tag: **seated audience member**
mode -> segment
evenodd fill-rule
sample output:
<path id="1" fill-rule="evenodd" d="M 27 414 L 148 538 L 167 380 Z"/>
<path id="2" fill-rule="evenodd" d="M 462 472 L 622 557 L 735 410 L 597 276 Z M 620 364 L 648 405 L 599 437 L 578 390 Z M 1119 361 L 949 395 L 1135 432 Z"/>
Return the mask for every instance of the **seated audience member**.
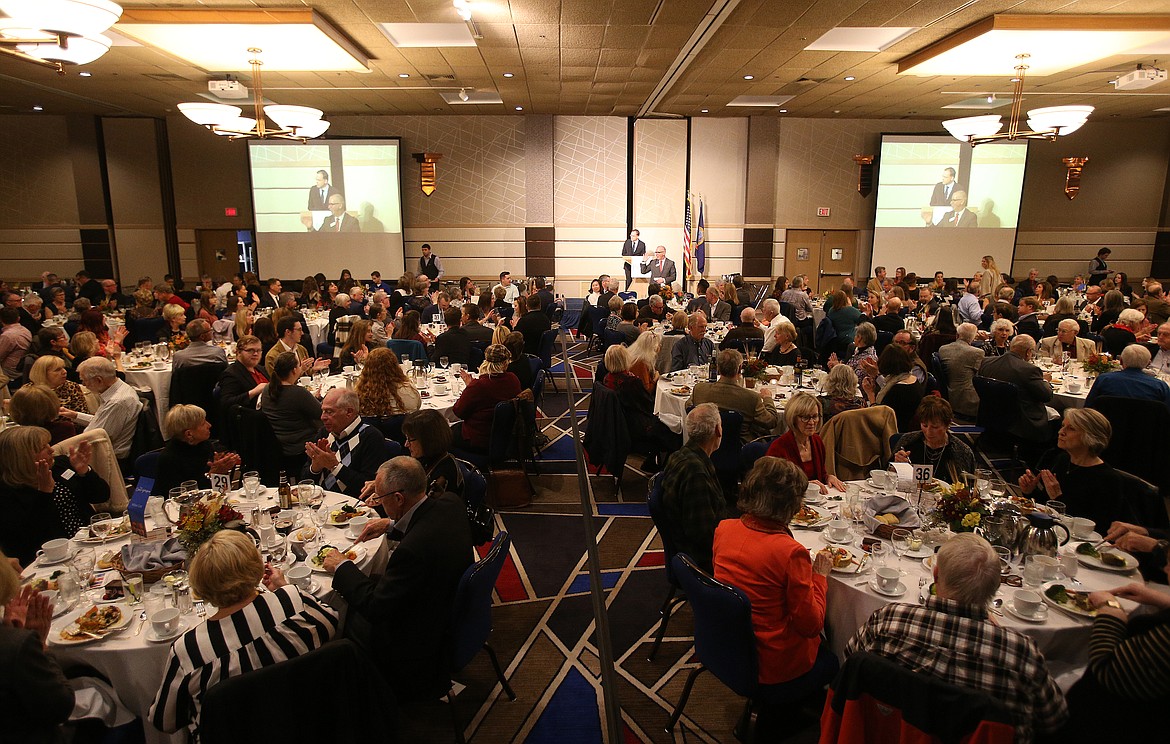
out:
<path id="1" fill-rule="evenodd" d="M 472 561 L 471 536 L 464 502 L 452 493 L 433 498 L 427 496 L 427 477 L 423 466 L 414 458 L 402 456 L 391 459 L 379 466 L 370 505 L 380 505 L 395 526 L 387 537 L 401 541 L 390 556 L 383 574 L 370 578 L 337 550 L 326 555 L 323 567 L 333 574 L 333 587 L 348 604 L 347 635 L 366 650 L 391 687 L 399 703 L 436 699 L 446 693 L 450 685 L 450 633 L 456 589 L 463 573 Z"/>
<path id="2" fill-rule="evenodd" d="M 232 299 L 237 299 L 236 306 L 232 318 L 235 338 L 238 339 L 246 335 L 254 335 L 254 325 L 256 321 L 255 314 L 251 308 L 243 307 L 238 304 L 238 298 L 229 298 L 228 303 L 228 308 L 230 311 L 232 304 Z"/>
<path id="3" fill-rule="evenodd" d="M 948 398 L 955 412 L 968 419 L 975 419 L 978 413 L 979 397 L 972 382 L 987 355 L 972 344 L 978 332 L 976 326 L 970 323 L 963 323 L 957 328 L 957 340 L 938 349 L 938 353 L 948 378 Z M 1003 325 L 997 332 L 993 323 L 993 338 L 997 340 L 1002 336 Z M 1003 322 L 1010 334 L 1011 324 L 1003 320 Z M 989 346 L 994 345 L 994 341 L 989 341 Z"/>
<path id="4" fill-rule="evenodd" d="M 393 338 L 411 340 L 417 341 L 425 346 L 429 344 L 434 339 L 429 338 L 429 334 L 427 334 L 421 330 L 421 317 L 418 311 L 413 310 L 406 310 L 402 315 L 395 330 L 391 334 Z"/>
<path id="5" fill-rule="evenodd" d="M 449 363 L 467 365 L 469 361 L 472 340 L 467 331 L 462 325 L 464 314 L 463 308 L 451 307 L 444 313 L 444 320 L 447 326 L 447 330 L 439 334 L 435 341 L 434 347 L 431 353 L 431 361 L 436 362 L 444 356 L 448 357 Z M 461 307 L 474 306 L 468 303 Z"/>
<path id="6" fill-rule="evenodd" d="M 1089 334 L 1088 325 L 1078 319 L 1075 299 L 1072 294 L 1066 294 L 1057 301 L 1051 312 L 1044 321 L 1042 333 L 1044 337 L 1055 336 L 1058 324 L 1065 319 L 1071 319 L 1078 324 L 1078 331 L 1082 337 Z"/>
<path id="7" fill-rule="evenodd" d="M 463 422 L 457 425 L 456 446 L 483 452 L 488 450 L 495 405 L 514 398 L 522 392 L 518 378 L 507 369 L 512 357 L 505 346 L 494 344 L 487 347 L 477 378 L 473 378 L 467 370 L 461 370 L 460 374 L 466 387 L 455 402 L 453 411 Z"/>
<path id="8" fill-rule="evenodd" d="M 296 384 L 303 369 L 294 352 L 283 352 L 277 357 L 272 377 L 261 397 L 260 409 L 267 418 L 279 445 L 281 453 L 282 468 L 286 473 L 295 474 L 301 471 L 305 462 L 305 446 L 307 442 L 315 441 L 321 418 L 321 404 L 308 390 Z"/>
<path id="9" fill-rule="evenodd" d="M 640 325 L 644 323 L 655 323 L 664 322 L 670 317 L 670 312 L 662 296 L 658 294 L 655 294 L 650 296 L 645 306 L 641 308 L 638 314 L 637 323 Z"/>
<path id="10" fill-rule="evenodd" d="M 897 296 L 891 296 L 886 302 L 882 313 L 874 317 L 872 322 L 876 330 L 893 333 L 904 328 L 905 324 L 901 316 L 902 310 L 902 302 Z"/>
<path id="11" fill-rule="evenodd" d="M 369 320 L 358 320 L 353 325 L 339 355 L 339 368 L 352 367 L 364 363 L 369 353 L 374 348 L 374 335 Z M 415 316 L 417 329 L 417 313 Z"/>
<path id="12" fill-rule="evenodd" d="M 961 482 L 963 473 L 973 473 L 975 468 L 974 454 L 970 447 L 960 440 L 950 435 L 949 427 L 953 421 L 952 406 L 944 399 L 936 396 L 925 396 L 919 404 L 915 416 L 919 423 L 919 431 L 906 432 L 899 438 L 894 456 L 895 461 L 923 465 L 933 465 L 935 476 L 949 483 Z"/>
<path id="13" fill-rule="evenodd" d="M 43 299 L 38 295 L 34 293 L 30 293 L 23 298 L 21 305 L 18 311 L 21 324 L 28 329 L 31 335 L 36 336 L 38 332 L 43 329 Z"/>
<path id="14" fill-rule="evenodd" d="M 697 406 L 688 413 L 685 422 L 687 437 L 686 443 L 668 457 L 661 476 L 663 516 L 666 530 L 671 534 L 677 550 L 690 556 L 704 571 L 711 572 L 714 535 L 717 525 L 726 516 L 727 504 L 710 456 L 720 446 L 722 434 L 721 420 L 717 406 L 711 402 Z"/>
<path id="15" fill-rule="evenodd" d="M 602 329 L 611 331 L 616 329 L 617 325 L 622 322 L 621 313 L 624 303 L 620 296 L 615 295 L 610 297 L 606 306 L 610 313 L 602 320 Z"/>
<path id="16" fill-rule="evenodd" d="M 737 519 L 726 519 L 716 526 L 713 545 L 714 577 L 744 591 L 751 603 L 752 624 L 756 640 L 759 682 L 766 687 L 808 676 L 810 692 L 824 687 L 836 674 L 839 662 L 822 635 L 826 618 L 827 577 L 832 567 L 831 553 L 822 549 L 810 560 L 809 550 L 794 539 L 788 522 L 800 511 L 808 480 L 796 465 L 778 457 L 764 457 L 757 461 L 743 481 L 737 505 L 743 514 Z"/>
<path id="17" fill-rule="evenodd" d="M 790 319 L 797 325 L 810 325 L 813 314 L 813 309 L 811 301 L 805 290 L 805 279 L 802 275 L 793 279 L 791 287 L 785 290 L 778 300 L 791 304 L 794 309 L 794 317 Z"/>
<path id="18" fill-rule="evenodd" d="M 66 363 L 61 357 L 53 355 L 45 355 L 36 359 L 29 370 L 28 379 L 33 385 L 43 385 L 53 390 L 63 407 L 78 412 L 93 413 L 97 408 L 98 399 L 75 382 L 68 379 L 68 369 Z"/>
<path id="19" fill-rule="evenodd" d="M 769 329 L 774 345 L 770 352 L 764 353 L 770 363 L 780 366 L 795 366 L 801 362 L 803 358 L 802 352 L 796 343 L 798 333 L 794 325 L 790 322 L 776 319 Z"/>
<path id="20" fill-rule="evenodd" d="M 109 437 L 117 459 L 123 462 L 129 455 L 136 428 L 138 416 L 142 409 L 142 404 L 135 389 L 118 378 L 115 364 L 103 357 L 93 357 L 82 363 L 78 369 L 82 384 L 101 399 L 95 414 L 63 410 L 62 414 L 85 426 L 85 430 L 103 429 Z"/>
<path id="21" fill-rule="evenodd" d="M 356 391 L 340 388 L 329 391 L 321 402 L 321 421 L 325 426 L 316 436 L 305 444 L 305 454 L 308 460 L 301 477 L 315 479 L 326 491 L 334 491 L 355 497 L 359 495 L 365 483 L 372 480 L 378 466 L 386 459 L 386 440 L 380 430 L 365 423 L 361 420 L 359 396 Z"/>
<path id="22" fill-rule="evenodd" d="M 340 624 L 337 611 L 286 583 L 279 567 L 268 573 L 259 551 L 248 535 L 232 530 L 220 530 L 201 546 L 189 566 L 191 588 L 218 610 L 203 623 L 199 623 L 171 645 L 162 682 L 147 716 L 156 728 L 167 733 L 186 728 L 197 741 L 202 696 L 216 683 L 249 670 L 278 663 L 317 649 L 333 638 Z M 256 588 L 263 580 L 268 592 L 260 594 Z"/>
<path id="23" fill-rule="evenodd" d="M 740 324 L 730 329 L 719 346 L 720 349 L 750 349 L 755 352 L 759 352 L 762 348 L 765 340 L 765 332 L 757 325 L 755 309 L 751 307 L 744 307 L 740 314 Z"/>
<path id="24" fill-rule="evenodd" d="M 504 337 L 502 341 L 492 343 L 502 343 L 507 349 L 511 358 L 507 370 L 515 375 L 520 383 L 521 390 L 532 390 L 535 376 L 529 358 L 525 352 L 525 337 L 518 332 L 504 332 Z M 531 312 L 528 314 L 545 314 Z M 507 327 L 501 325 L 498 329 Z"/>
<path id="25" fill-rule="evenodd" d="M 1158 374 L 1170 374 L 1170 323 L 1164 323 L 1157 328 L 1155 341 L 1145 346 L 1152 356 L 1148 369 Z"/>
<path id="26" fill-rule="evenodd" d="M 373 336 L 373 347 L 385 346 L 389 336 L 387 330 L 387 325 L 389 317 L 385 305 L 379 303 L 375 303 L 371 305 L 369 312 L 369 320 L 370 326 Z M 438 322 L 437 318 L 432 322 Z"/>
<path id="27" fill-rule="evenodd" d="M 972 533 L 962 533 L 950 539 L 937 553 L 933 571 L 935 595 L 926 598 L 924 606 L 906 603 L 891 603 L 876 611 L 851 639 L 845 649 L 846 656 L 863 650 L 887 657 L 906 668 L 938 678 L 943 682 L 988 693 L 1012 712 L 1018 742 L 1032 742 L 1034 734 L 1053 733 L 1064 721 L 1068 713 L 1065 700 L 1033 641 L 1021 633 L 990 622 L 987 607 L 1000 587 L 1000 559 L 986 540 Z"/>
<path id="28" fill-rule="evenodd" d="M 998 318 L 990 325 L 990 338 L 983 342 L 982 350 L 985 357 L 997 357 L 1007 353 L 1010 341 L 1015 333 L 1015 324 L 1008 318 Z"/>
<path id="29" fill-rule="evenodd" d="M 303 333 L 301 325 L 295 318 L 287 316 L 280 319 L 276 327 L 276 333 L 279 340 L 267 353 L 265 359 L 265 369 L 270 379 L 275 377 L 274 369 L 277 358 L 286 353 L 291 353 L 295 354 L 301 374 L 308 374 L 328 369 L 331 363 L 329 359 L 314 360 L 301 344 Z M 257 331 L 259 325 L 257 320 Z"/>
<path id="30" fill-rule="evenodd" d="M 935 317 L 934 324 L 930 331 L 921 338 L 918 348 L 918 356 L 925 362 L 929 361 L 933 353 L 937 351 L 943 346 L 957 340 L 957 328 L 953 308 L 949 306 L 942 306 Z"/>
<path id="31" fill-rule="evenodd" d="M 877 381 L 868 376 L 862 380 L 862 389 L 871 405 L 884 405 L 893 409 L 897 418 L 898 432 L 912 431 L 914 413 L 925 392 L 923 384 L 917 381 L 912 372 L 914 366 L 910 356 L 906 351 L 891 343 L 883 351 L 878 360 L 878 373 L 884 380 L 880 390 L 875 390 Z"/>
<path id="32" fill-rule="evenodd" d="M 348 294 L 344 293 L 339 293 L 332 299 L 332 306 L 329 311 L 327 331 L 327 339 L 336 346 L 338 344 L 337 333 L 337 326 L 339 319 L 359 314 L 350 312 L 350 298 Z"/>
<path id="33" fill-rule="evenodd" d="M 30 426 L 12 426 L 0 431 L 0 459 L 5 465 L 0 471 L 0 494 L 11 517 L 0 521 L 0 550 L 26 566 L 32 564 L 41 545 L 51 539 L 70 538 L 82 527 L 88 527 L 94 512 L 92 506 L 109 500 L 109 486 L 90 466 L 92 447 L 83 441 L 65 457 L 53 458 L 49 433 L 42 428 Z M 70 469 L 73 474 L 68 478 L 64 477 Z"/>
<path id="34" fill-rule="evenodd" d="M 196 481 L 200 488 L 211 488 L 211 483 L 207 473 L 228 474 L 241 463 L 239 455 L 217 447 L 217 443 L 211 439 L 211 425 L 203 409 L 195 405 L 179 404 L 168 410 L 165 420 L 165 435 L 168 441 L 159 456 L 155 481 L 151 494 L 166 496 L 171 489 L 188 480 Z"/>
<path id="35" fill-rule="evenodd" d="M 733 348 L 718 352 L 716 357 L 717 379 L 713 382 L 699 382 L 695 386 L 688 404 L 714 403 L 721 409 L 737 411 L 743 415 L 743 429 L 739 434 L 741 441 L 749 441 L 753 438 L 771 433 L 779 420 L 772 398 L 772 390 L 766 386 L 754 391 L 744 387 L 742 374 L 743 356 Z M 723 436 L 735 436 L 737 432 L 724 432 Z"/>
<path id="36" fill-rule="evenodd" d="M 348 290 L 348 294 L 350 301 L 348 307 L 348 313 L 351 315 L 356 315 L 364 319 L 366 316 L 366 309 L 367 303 L 364 289 L 358 285 L 354 285 Z"/>
<path id="37" fill-rule="evenodd" d="M 432 409 L 415 411 L 405 417 L 402 427 L 410 454 L 422 465 L 426 473 L 428 493 L 435 495 L 450 492 L 464 498 L 464 480 L 458 464 L 449 451 L 452 440 L 451 425 L 439 411 Z"/>
<path id="38" fill-rule="evenodd" d="M 1143 333 L 1144 318 L 1139 310 L 1128 308 L 1120 313 L 1117 322 L 1102 329 L 1101 334 L 1103 351 L 1115 357 L 1119 357 L 1123 349 L 1132 344 L 1148 341 L 1148 337 L 1139 338 L 1139 334 Z"/>
<path id="39" fill-rule="evenodd" d="M 1018 303 L 1018 317 L 1016 323 L 1016 332 L 1030 336 L 1038 343 L 1043 338 L 1043 331 L 1039 323 L 1039 313 L 1041 306 L 1036 297 L 1026 296 L 1020 299 Z"/>
<path id="40" fill-rule="evenodd" d="M 417 389 L 410 381 L 403 370 L 394 352 L 387 348 L 381 347 L 371 350 L 353 388 L 359 399 L 360 414 L 364 416 L 385 417 L 394 416 L 418 410 L 421 405 L 421 397 Z"/>
<path id="41" fill-rule="evenodd" d="M 653 471 L 659 467 L 658 453 L 675 451 L 682 444 L 680 435 L 670 430 L 654 412 L 654 392 L 646 387 L 641 378 L 631 372 L 629 350 L 623 346 L 614 344 L 608 348 L 604 358 L 607 374 L 602 383 L 616 392 L 624 410 L 627 426 L 631 439 L 641 451 L 648 451 L 654 454 L 643 464 L 643 469 Z"/>
<path id="42" fill-rule="evenodd" d="M 269 379 L 261 365 L 262 344 L 256 336 L 244 335 L 239 338 L 236 344 L 236 359 L 226 367 L 219 380 L 221 410 L 230 411 L 232 406 L 238 405 L 248 408 L 255 408 L 257 398 L 262 394 L 268 383 Z"/>
<path id="43" fill-rule="evenodd" d="M 100 356 L 97 338 L 92 332 L 84 331 L 79 331 L 72 336 L 69 343 L 69 352 L 72 357 L 73 367 L 71 373 L 80 382 L 78 370 L 83 362 L 91 357 Z M 116 360 L 116 364 L 120 364 L 120 355 Z"/>
<path id="44" fill-rule="evenodd" d="M 1021 334 L 1013 338 L 1009 346 L 1009 353 L 999 357 L 985 359 L 981 365 L 979 375 L 1011 383 L 1017 386 L 1020 416 L 1010 429 L 1011 433 L 1023 440 L 1037 444 L 1047 444 L 1052 438 L 1047 403 L 1052 400 L 1052 387 L 1040 369 L 1032 363 L 1037 343 L 1029 335 Z"/>
<path id="45" fill-rule="evenodd" d="M 1162 283 L 1155 281 L 1151 281 L 1146 284 L 1145 305 L 1150 322 L 1157 325 L 1167 322 L 1170 318 L 1170 301 L 1165 300 Z"/>
<path id="46" fill-rule="evenodd" d="M 52 317 L 61 316 L 67 316 L 69 313 L 69 307 L 64 288 L 60 286 L 50 287 L 44 300 L 43 312 L 46 320 Z"/>
<path id="47" fill-rule="evenodd" d="M 1080 327 L 1076 320 L 1066 318 L 1058 323 L 1056 329 L 1056 335 L 1041 339 L 1038 356 L 1061 363 L 1064 354 L 1068 354 L 1070 359 L 1077 360 L 1084 360 L 1096 352 L 1096 346 L 1090 339 L 1078 337 Z"/>
<path id="48" fill-rule="evenodd" d="M 661 337 L 654 333 L 647 333 L 643 332 L 633 344 L 628 347 L 628 371 L 640 380 L 644 388 L 653 395 L 660 376 L 656 369 L 656 365 L 662 342 Z"/>
<path id="49" fill-rule="evenodd" d="M 706 337 L 707 319 L 703 313 L 697 311 L 689 316 L 687 323 L 687 333 L 674 344 L 671 353 L 671 371 L 679 371 L 694 365 L 708 366 L 715 350 L 714 343 Z"/>
<path id="50" fill-rule="evenodd" d="M 863 322 L 856 325 L 853 336 L 853 353 L 845 363 L 852 367 L 859 380 L 863 380 L 867 375 L 865 367 L 866 362 L 876 362 L 878 358 L 875 345 L 876 341 L 876 330 L 872 324 L 867 322 Z M 840 362 L 835 353 L 830 355 L 827 365 L 830 370 Z"/>
<path id="51" fill-rule="evenodd" d="M 69 717 L 75 702 L 74 692 L 54 657 L 46 651 L 46 643 L 52 622 L 53 606 L 47 594 L 35 591 L 29 586 L 21 587 L 21 578 L 9 557 L 0 551 L 0 606 L 5 607 L 0 619 L 0 667 L 6 671 L 0 678 L 0 719 L 5 722 L 5 738 L 13 742 L 56 742 L 62 739 L 60 727 Z"/>
<path id="52" fill-rule="evenodd" d="M 761 304 L 760 309 L 762 316 L 762 325 L 764 329 L 764 344 L 762 348 L 764 352 L 771 352 L 776 346 L 775 332 L 779 324 L 785 322 L 791 322 L 791 319 L 787 318 L 781 314 L 779 302 L 773 298 L 768 298 Z"/>
<path id="53" fill-rule="evenodd" d="M 1090 327 L 1092 332 L 1099 333 L 1103 328 L 1116 322 L 1120 314 L 1127 306 L 1125 296 L 1115 289 L 1105 292 L 1100 304 L 1100 311 L 1095 313 Z"/>
<path id="54" fill-rule="evenodd" d="M 701 311 L 712 321 L 726 322 L 730 321 L 732 306 L 721 298 L 718 288 L 714 286 L 709 286 L 706 291 L 704 303 L 689 312 L 697 310 Z"/>
<path id="55" fill-rule="evenodd" d="M 1145 346 L 1138 344 L 1131 344 L 1123 349 L 1120 356 L 1121 370 L 1111 372 L 1099 375 L 1087 395 L 1085 405 L 1091 407 L 1095 401 L 1104 396 L 1114 396 L 1154 401 L 1170 408 L 1170 385 L 1146 373 L 1145 369 L 1150 365 L 1151 358 L 1149 350 Z"/>
<path id="56" fill-rule="evenodd" d="M 1101 412 L 1087 408 L 1069 408 L 1064 411 L 1064 420 L 1057 437 L 1057 449 L 1048 451 L 1039 460 L 1036 473 L 1029 469 L 1019 478 L 1021 492 L 1039 501 L 1056 500 L 1064 502 L 1068 515 L 1093 519 L 1097 531 L 1104 535 L 1113 522 L 1135 522 L 1134 516 L 1123 495 L 1121 479 L 1115 470 L 1100 458 L 1100 453 L 1106 449 L 1112 434 L 1112 426 Z"/>
<path id="57" fill-rule="evenodd" d="M 633 303 L 624 303 L 620 311 L 620 321 L 613 329 L 622 336 L 626 345 L 632 344 L 636 339 L 641 331 L 635 323 L 637 312 L 637 306 Z"/>
<path id="58" fill-rule="evenodd" d="M 40 427 L 48 431 L 51 437 L 50 443 L 54 445 L 77 434 L 77 430 L 70 420 L 61 415 L 61 402 L 53 390 L 43 385 L 30 384 L 22 387 L 16 391 L 8 402 L 8 413 L 15 425 Z"/>
<path id="59" fill-rule="evenodd" d="M 175 352 L 173 356 L 172 371 L 176 371 L 185 367 L 203 364 L 227 365 L 227 358 L 224 349 L 212 343 L 212 327 L 206 320 L 196 319 L 186 325 L 186 334 L 190 342 L 187 347 Z"/>
<path id="60" fill-rule="evenodd" d="M 670 316 L 670 327 L 664 333 L 665 336 L 678 336 L 685 335 L 687 331 L 688 316 L 684 311 L 679 311 Z"/>
<path id="61" fill-rule="evenodd" d="M 186 311 L 180 306 L 176 304 L 168 304 L 162 306 L 161 312 L 164 322 L 158 331 L 156 341 L 167 344 L 174 350 L 185 348 L 189 341 L 185 331 L 186 321 Z"/>
<path id="62" fill-rule="evenodd" d="M 867 403 L 859 396 L 858 379 L 852 368 L 848 365 L 839 364 L 833 367 L 825 378 L 823 388 L 825 395 L 823 402 L 823 420 L 827 421 L 839 413 L 849 410 L 853 410 L 865 407 Z"/>
<path id="63" fill-rule="evenodd" d="M 461 307 L 462 315 L 462 325 L 467 336 L 473 342 L 490 343 L 493 331 L 482 324 L 483 314 L 479 307 L 471 303 L 466 303 Z"/>
<path id="64" fill-rule="evenodd" d="M 528 312 L 514 322 L 513 327 L 515 331 L 521 333 L 525 341 L 524 348 L 527 354 L 539 355 L 541 342 L 544 333 L 551 329 L 551 321 L 548 314 L 541 312 L 541 297 L 537 295 L 531 295 L 524 301 Z"/>
<path id="65" fill-rule="evenodd" d="M 3 328 L 0 332 L 0 371 L 10 380 L 16 381 L 21 375 L 21 365 L 24 357 L 32 343 L 32 336 L 29 330 L 21 323 L 18 311 L 9 307 L 0 308 L 0 324 Z"/>
<path id="66" fill-rule="evenodd" d="M 788 431 L 772 442 L 767 451 L 768 456 L 786 459 L 798 466 L 812 483 L 818 486 L 823 494 L 827 494 L 830 487 L 843 492 L 845 487 L 835 474 L 828 472 L 825 465 L 825 445 L 818 433 L 821 423 L 821 405 L 815 396 L 800 391 L 789 401 L 784 414 Z"/>

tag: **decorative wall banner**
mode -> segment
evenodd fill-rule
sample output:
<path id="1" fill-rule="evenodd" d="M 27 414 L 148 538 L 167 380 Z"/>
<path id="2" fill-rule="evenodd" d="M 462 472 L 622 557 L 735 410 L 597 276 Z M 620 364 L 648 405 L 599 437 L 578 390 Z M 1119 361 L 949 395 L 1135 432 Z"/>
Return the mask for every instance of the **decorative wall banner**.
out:
<path id="1" fill-rule="evenodd" d="M 873 167 L 874 155 L 853 155 L 853 161 L 859 165 L 858 187 L 858 191 L 863 197 L 867 197 L 871 193 L 873 185 L 873 177 L 874 169 Z"/>
<path id="2" fill-rule="evenodd" d="M 1070 200 L 1074 199 L 1079 192 L 1081 179 L 1083 168 L 1090 159 L 1087 157 L 1067 157 L 1061 159 L 1066 167 L 1066 180 L 1064 190 L 1066 197 Z"/>
<path id="3" fill-rule="evenodd" d="M 420 165 L 420 188 L 425 195 L 429 197 L 436 189 L 436 168 L 435 163 L 442 158 L 442 154 L 438 153 L 413 153 L 412 156 Z"/>

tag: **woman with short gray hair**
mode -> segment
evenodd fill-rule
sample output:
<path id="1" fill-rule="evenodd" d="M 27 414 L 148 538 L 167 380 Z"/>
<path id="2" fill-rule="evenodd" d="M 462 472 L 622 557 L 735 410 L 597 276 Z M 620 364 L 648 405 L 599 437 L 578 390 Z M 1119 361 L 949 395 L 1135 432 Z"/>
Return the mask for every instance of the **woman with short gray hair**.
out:
<path id="1" fill-rule="evenodd" d="M 165 419 L 165 435 L 168 440 L 159 456 L 152 494 L 166 496 L 170 490 L 189 480 L 195 480 L 201 488 L 211 488 L 211 482 L 208 473 L 227 474 L 242 463 L 239 455 L 228 451 L 211 438 L 211 426 L 202 407 L 188 404 L 179 404 L 170 408 Z"/>

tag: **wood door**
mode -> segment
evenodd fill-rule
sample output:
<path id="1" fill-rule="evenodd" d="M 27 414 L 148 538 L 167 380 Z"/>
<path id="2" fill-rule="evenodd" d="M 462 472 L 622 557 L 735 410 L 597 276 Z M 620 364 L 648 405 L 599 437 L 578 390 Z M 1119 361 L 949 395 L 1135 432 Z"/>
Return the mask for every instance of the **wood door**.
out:
<path id="1" fill-rule="evenodd" d="M 200 275 L 207 274 L 213 277 L 228 277 L 240 271 L 237 230 L 207 229 L 195 231 L 198 270 Z M 188 277 L 188 284 L 198 284 L 197 277 Z"/>
<path id="2" fill-rule="evenodd" d="M 786 230 L 784 275 L 791 278 L 801 274 L 806 275 L 814 293 L 820 293 L 819 281 L 823 240 L 823 230 L 793 230 Z"/>
<path id="3" fill-rule="evenodd" d="M 815 290 L 819 293 L 825 290 L 839 288 L 844 278 L 855 274 L 857 255 L 857 231 L 845 230 L 824 230 L 819 269 L 820 286 Z"/>

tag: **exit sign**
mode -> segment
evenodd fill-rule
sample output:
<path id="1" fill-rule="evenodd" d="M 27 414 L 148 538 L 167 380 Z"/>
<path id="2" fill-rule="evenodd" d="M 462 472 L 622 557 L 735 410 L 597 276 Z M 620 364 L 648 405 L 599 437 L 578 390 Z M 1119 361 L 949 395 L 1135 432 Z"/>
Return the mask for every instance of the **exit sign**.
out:
<path id="1" fill-rule="evenodd" d="M 816 211 L 818 217 L 830 217 L 830 207 L 818 207 Z"/>
<path id="2" fill-rule="evenodd" d="M 237 216 L 237 208 L 233 207 L 225 207 L 224 212 L 225 216 L 232 217 Z"/>

